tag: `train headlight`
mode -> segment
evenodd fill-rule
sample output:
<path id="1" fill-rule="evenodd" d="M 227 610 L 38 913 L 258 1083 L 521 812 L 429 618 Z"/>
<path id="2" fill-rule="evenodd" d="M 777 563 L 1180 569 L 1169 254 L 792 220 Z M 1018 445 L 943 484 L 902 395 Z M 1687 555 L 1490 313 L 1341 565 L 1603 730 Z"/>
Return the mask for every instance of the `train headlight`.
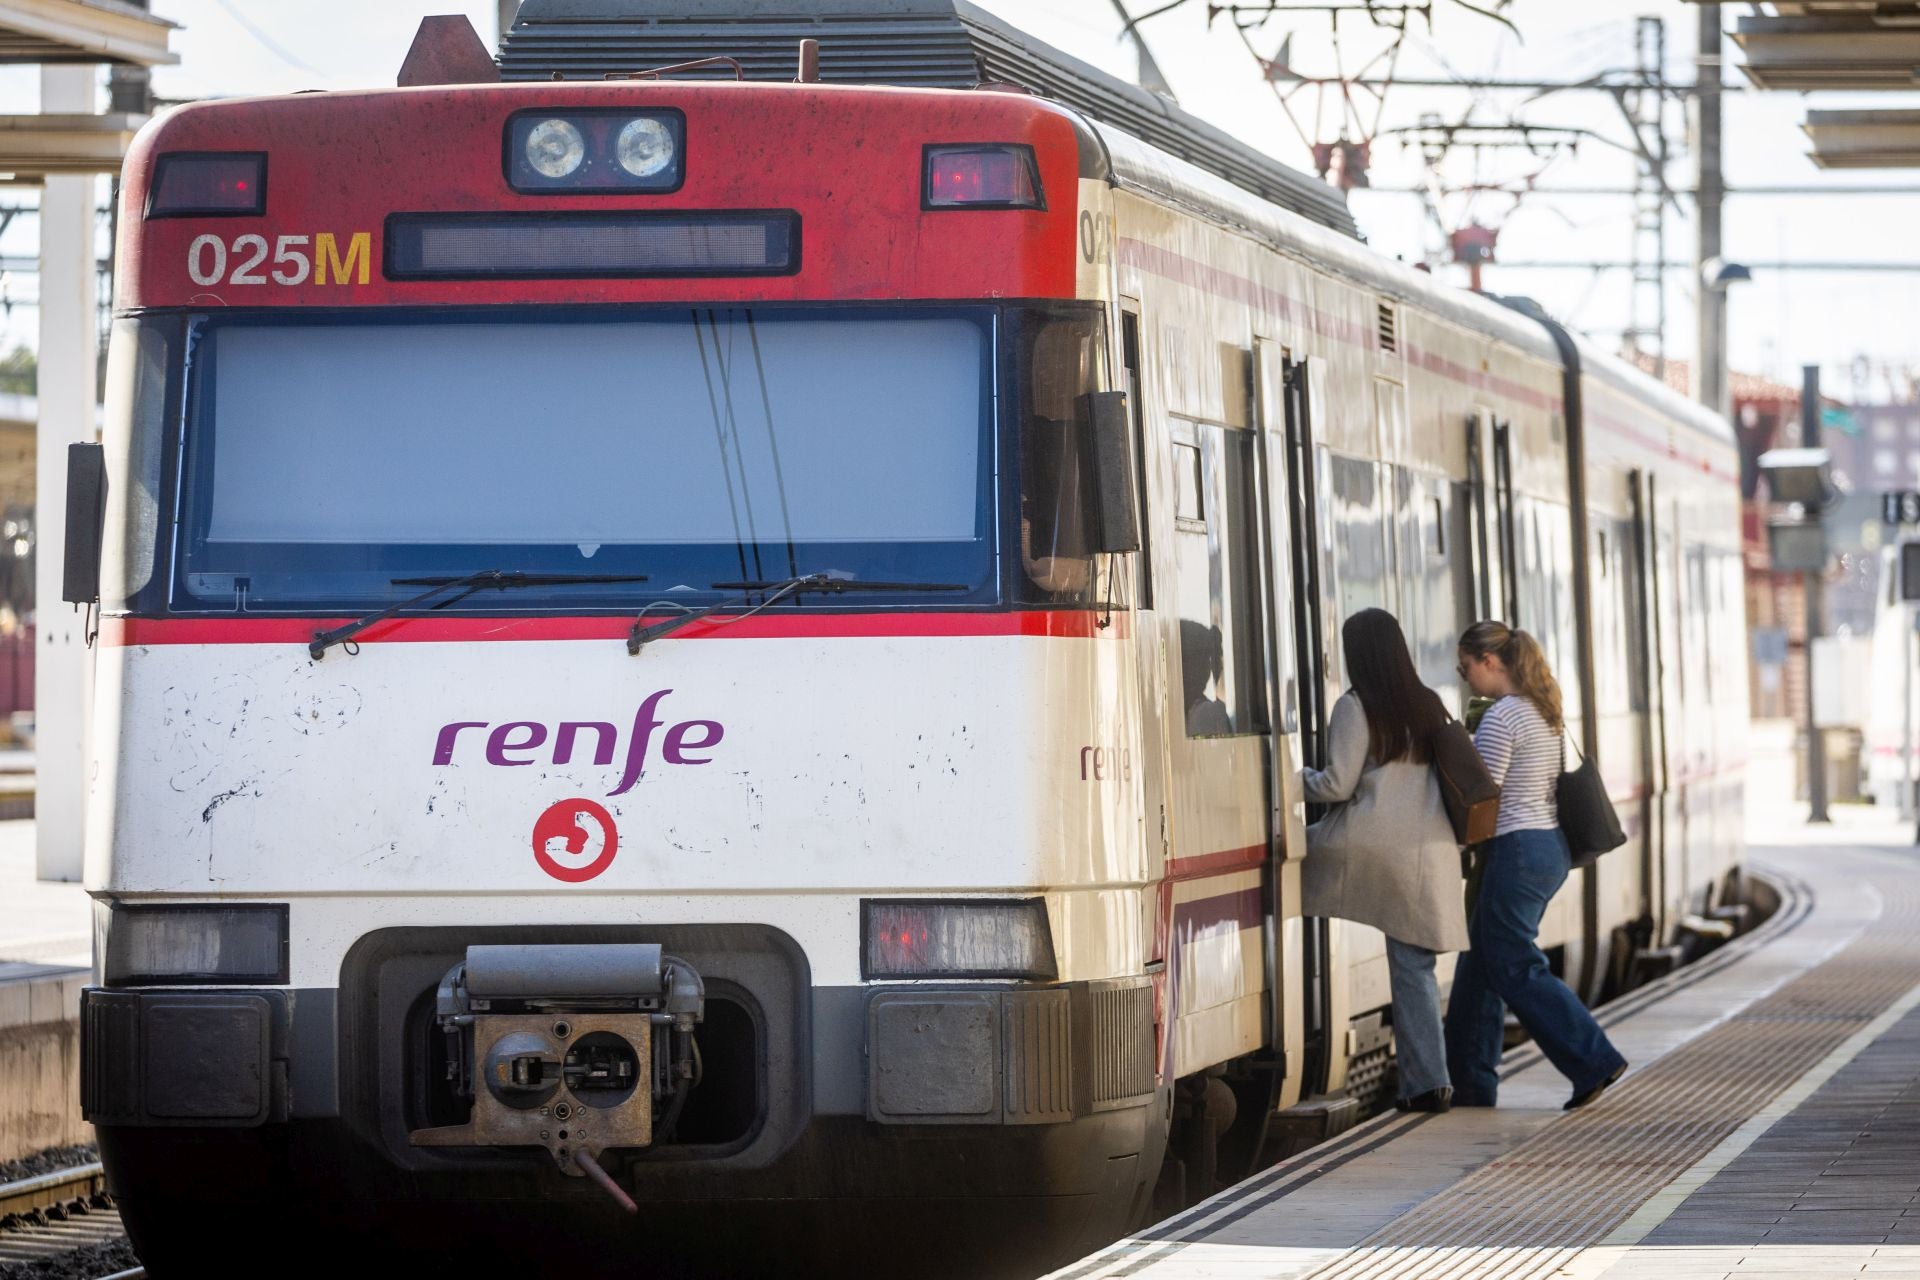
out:
<path id="1" fill-rule="evenodd" d="M 558 180 L 568 177 L 580 168 L 585 158 L 585 141 L 579 128 L 568 120 L 553 118 L 538 122 L 528 132 L 523 146 L 527 164 L 542 177 Z"/>
<path id="2" fill-rule="evenodd" d="M 552 195 L 634 193 L 664 194 L 678 190 L 685 181 L 686 117 L 674 108 L 552 108 L 525 110 L 508 117 L 504 138 L 505 177 L 512 188 L 522 193 Z"/>
<path id="3" fill-rule="evenodd" d="M 245 984 L 285 984 L 288 978 L 288 907 L 276 904 L 152 906 L 97 903 L 95 910 L 95 955 L 106 985 Z"/>
<path id="4" fill-rule="evenodd" d="M 673 162 L 675 154 L 674 140 L 666 124 L 654 117 L 640 117 L 627 122 L 619 131 L 616 142 L 616 159 L 621 169 L 637 178 L 649 178 L 662 172 Z"/>
<path id="5" fill-rule="evenodd" d="M 1055 979 L 1058 973 L 1044 899 L 1009 900 L 867 900 L 862 903 L 862 972 L 866 979 L 985 978 Z"/>

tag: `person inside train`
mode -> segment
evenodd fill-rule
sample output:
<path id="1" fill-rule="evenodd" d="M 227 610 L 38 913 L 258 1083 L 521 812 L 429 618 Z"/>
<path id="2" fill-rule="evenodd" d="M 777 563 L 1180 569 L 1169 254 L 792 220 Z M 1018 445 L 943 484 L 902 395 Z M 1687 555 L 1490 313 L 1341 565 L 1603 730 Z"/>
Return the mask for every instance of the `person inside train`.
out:
<path id="1" fill-rule="evenodd" d="M 1571 1111 L 1594 1101 L 1628 1069 L 1626 1061 L 1576 994 L 1552 972 L 1536 940 L 1543 914 L 1571 870 L 1569 848 L 1557 822 L 1556 789 L 1563 767 L 1562 696 L 1538 642 L 1526 632 L 1497 621 L 1480 621 L 1468 629 L 1459 641 L 1459 672 L 1474 694 L 1494 699 L 1475 731 L 1475 744 L 1501 793 L 1496 835 L 1487 845 L 1470 923 L 1471 945 L 1456 967 L 1445 1026 L 1448 1062 L 1458 1106 L 1495 1106 L 1505 1009 L 1509 1008 L 1574 1090 L 1564 1108 Z"/>
<path id="2" fill-rule="evenodd" d="M 1186 732 L 1189 737 L 1211 737 L 1231 735 L 1234 730 L 1231 716 L 1224 702 L 1211 694 L 1224 669 L 1224 644 L 1220 628 L 1194 619 L 1182 619 L 1180 623 L 1182 675 L 1186 710 Z"/>
<path id="3" fill-rule="evenodd" d="M 1448 719 L 1440 698 L 1419 680 L 1399 621 L 1384 609 L 1368 608 L 1348 617 L 1341 630 L 1349 689 L 1331 708 L 1325 770 L 1303 769 L 1302 786 L 1308 800 L 1334 807 L 1308 830 L 1308 855 L 1302 865 L 1303 908 L 1308 915 L 1356 920 L 1386 933 L 1401 1110 L 1446 1112 L 1451 1097 L 1435 968 L 1437 953 L 1463 949 L 1468 937 L 1457 844 L 1430 763 L 1429 739 Z"/>

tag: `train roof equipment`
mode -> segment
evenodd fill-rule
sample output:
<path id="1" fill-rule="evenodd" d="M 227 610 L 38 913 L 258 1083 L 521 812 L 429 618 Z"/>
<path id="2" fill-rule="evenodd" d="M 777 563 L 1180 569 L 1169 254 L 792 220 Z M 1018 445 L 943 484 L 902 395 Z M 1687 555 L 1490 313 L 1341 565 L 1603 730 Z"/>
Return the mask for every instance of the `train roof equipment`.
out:
<path id="1" fill-rule="evenodd" d="M 1360 237 L 1353 215 L 1336 188 L 1277 161 L 1160 97 L 1043 43 L 965 0 L 784 0 L 769 12 L 745 0 L 523 0 L 512 28 L 503 37 L 498 65 L 506 81 L 616 78 L 708 59 L 723 60 L 673 74 L 693 78 L 791 82 L 801 39 L 819 41 L 819 79 L 828 84 L 969 90 L 985 85 L 1015 87 L 1058 102 L 1093 120 L 1125 131 L 1265 199 L 1348 236 Z"/>

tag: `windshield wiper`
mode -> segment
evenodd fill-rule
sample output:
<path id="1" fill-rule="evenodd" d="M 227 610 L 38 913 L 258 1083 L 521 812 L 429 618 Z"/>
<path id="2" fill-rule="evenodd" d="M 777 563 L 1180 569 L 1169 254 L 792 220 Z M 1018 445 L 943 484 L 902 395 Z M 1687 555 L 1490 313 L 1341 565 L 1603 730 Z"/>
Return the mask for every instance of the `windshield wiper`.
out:
<path id="1" fill-rule="evenodd" d="M 345 642 L 366 629 L 410 609 L 445 595 L 444 604 L 450 604 L 483 589 L 504 590 L 531 586 L 590 583 L 642 582 L 648 580 L 646 575 L 577 574 L 567 573 L 530 573 L 514 571 L 486 570 L 458 577 L 446 578 L 398 578 L 389 580 L 394 585 L 431 585 L 429 589 L 340 627 L 316 632 L 308 646 L 310 657 L 318 661 L 332 645 Z"/>
<path id="2" fill-rule="evenodd" d="M 782 580 L 715 582 L 709 585 L 715 589 L 756 590 L 785 587 L 793 593 L 808 592 L 843 593 L 849 591 L 922 591 L 933 592 L 966 591 L 973 589 L 966 583 L 879 581 L 838 577 L 820 573 Z"/>
<path id="3" fill-rule="evenodd" d="M 923 592 L 968 591 L 973 589 L 966 583 L 871 581 L 817 573 L 781 580 L 753 580 L 713 582 L 708 585 L 716 590 L 769 591 L 767 597 L 740 616 L 750 616 L 790 595 L 814 592 L 833 594 L 873 591 L 904 591 Z M 686 611 L 674 617 L 650 624 L 646 623 L 647 610 L 636 619 L 628 640 L 628 654 L 637 655 L 645 644 L 670 634 L 698 619 L 744 602 L 735 600 L 718 602 Z"/>

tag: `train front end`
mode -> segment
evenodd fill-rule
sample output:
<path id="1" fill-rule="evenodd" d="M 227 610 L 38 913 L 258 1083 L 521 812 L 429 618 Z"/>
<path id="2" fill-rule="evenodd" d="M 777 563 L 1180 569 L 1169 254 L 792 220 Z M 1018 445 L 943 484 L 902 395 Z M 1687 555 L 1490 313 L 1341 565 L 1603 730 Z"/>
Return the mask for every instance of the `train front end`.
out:
<path id="1" fill-rule="evenodd" d="M 126 167 L 105 444 L 99 635 L 87 839 L 99 971 L 83 1005 L 84 1099 L 133 1239 L 158 1276 L 245 1262 L 263 1234 L 306 1251 L 411 1241 L 444 1257 L 719 1273 L 839 1259 L 882 1226 L 971 1232 L 966 1267 L 1084 1247 L 1121 1229 L 1145 1201 L 1166 1119 L 1156 1029 L 1154 861 L 1134 762 L 1141 741 L 1124 513 L 1104 290 L 1104 187 L 1071 117 L 1018 95 L 597 81 L 306 95 L 182 108 L 144 133 Z M 261 1230 L 209 1231 L 210 1211 Z M 932 1248 L 917 1270 L 963 1265 Z"/>

